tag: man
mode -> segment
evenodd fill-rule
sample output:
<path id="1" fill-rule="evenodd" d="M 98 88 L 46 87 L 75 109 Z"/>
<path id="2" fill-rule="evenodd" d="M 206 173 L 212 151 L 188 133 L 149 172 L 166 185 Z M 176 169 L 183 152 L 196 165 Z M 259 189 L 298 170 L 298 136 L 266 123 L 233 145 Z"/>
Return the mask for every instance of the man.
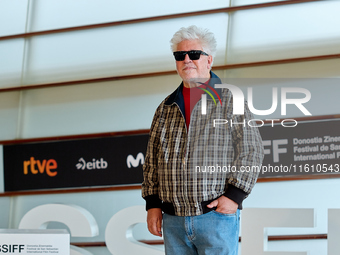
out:
<path id="1" fill-rule="evenodd" d="M 142 195 L 146 202 L 148 230 L 156 236 L 162 236 L 162 221 L 166 254 L 182 255 L 195 254 L 219 254 L 236 255 L 238 250 L 239 216 L 239 211 L 242 207 L 242 202 L 249 194 L 257 179 L 258 171 L 242 171 L 243 167 L 260 166 L 263 158 L 263 152 L 262 141 L 257 128 L 242 124 L 253 118 L 246 104 L 244 115 L 233 115 L 232 95 L 229 90 L 216 88 L 214 84 L 222 84 L 221 80 L 211 71 L 213 56 L 216 50 L 216 43 L 212 32 L 192 26 L 177 31 L 171 40 L 173 53 L 176 61 L 176 69 L 183 81 L 179 87 L 161 103 L 157 109 L 152 123 L 144 167 L 144 181 L 142 185 Z M 235 125 L 214 125 L 214 119 L 226 119 Z M 207 93 L 214 96 L 205 101 L 205 114 L 201 110 L 204 106 L 203 95 Z"/>

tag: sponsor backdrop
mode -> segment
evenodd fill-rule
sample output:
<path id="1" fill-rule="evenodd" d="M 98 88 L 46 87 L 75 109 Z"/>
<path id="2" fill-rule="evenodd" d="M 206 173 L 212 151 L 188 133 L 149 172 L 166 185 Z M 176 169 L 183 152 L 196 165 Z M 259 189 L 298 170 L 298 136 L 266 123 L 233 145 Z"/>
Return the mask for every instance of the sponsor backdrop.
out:
<path id="1" fill-rule="evenodd" d="M 133 135 L 105 138 L 36 143 L 3 146 L 4 175 L 5 191 L 13 191 L 39 189 L 68 188 L 96 186 L 104 186 L 138 184 L 142 183 L 142 167 L 148 139 L 148 134 Z M 280 124 L 263 126 L 259 128 L 264 142 L 265 158 L 260 173 L 260 177 L 267 177 L 315 174 L 335 174 L 339 172 L 340 152 L 340 119 L 318 121 L 300 122 L 294 127 L 285 127 Z"/>
<path id="2" fill-rule="evenodd" d="M 321 174 L 333 174 L 340 173 L 340 119 L 332 119 L 330 120 L 310 121 L 300 122 L 294 127 L 285 127 L 280 125 L 261 127 L 260 131 L 264 142 L 265 156 L 262 166 L 261 173 L 261 177 L 279 176 Z"/>
<path id="3" fill-rule="evenodd" d="M 5 191 L 13 191 L 38 189 L 61 188 L 115 185 L 140 184 L 142 181 L 142 163 L 144 163 L 144 153 L 146 149 L 148 135 L 131 135 L 129 136 L 124 136 L 105 138 L 78 140 L 28 144 L 12 145 L 4 146 L 3 150 L 4 158 L 4 171 Z"/>

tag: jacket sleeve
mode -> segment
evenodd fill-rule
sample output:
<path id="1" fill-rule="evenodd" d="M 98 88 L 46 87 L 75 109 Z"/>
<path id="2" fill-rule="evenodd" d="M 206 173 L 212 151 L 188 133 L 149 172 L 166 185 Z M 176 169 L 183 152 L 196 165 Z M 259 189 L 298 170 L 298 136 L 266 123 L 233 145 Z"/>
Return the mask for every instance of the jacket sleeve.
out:
<path id="1" fill-rule="evenodd" d="M 157 170 L 158 164 L 158 154 L 160 147 L 160 141 L 158 129 L 159 129 L 159 119 L 160 113 L 161 105 L 157 109 L 153 118 L 152 124 L 150 129 L 149 138 L 146 154 L 145 161 L 143 167 L 143 174 L 144 180 L 142 184 L 142 196 L 146 201 L 146 210 L 153 208 L 161 208 L 162 202 L 159 198 L 158 194 L 159 192 L 158 169 Z"/>
<path id="2" fill-rule="evenodd" d="M 234 157 L 233 166 L 236 166 L 236 171 L 232 173 L 226 181 L 226 191 L 224 195 L 240 205 L 245 198 L 249 195 L 257 180 L 264 155 L 264 151 L 261 136 L 255 122 L 247 122 L 253 119 L 253 116 L 248 107 L 245 103 L 245 111 L 244 115 L 234 115 L 232 121 L 233 119 L 232 135 L 233 139 Z"/>

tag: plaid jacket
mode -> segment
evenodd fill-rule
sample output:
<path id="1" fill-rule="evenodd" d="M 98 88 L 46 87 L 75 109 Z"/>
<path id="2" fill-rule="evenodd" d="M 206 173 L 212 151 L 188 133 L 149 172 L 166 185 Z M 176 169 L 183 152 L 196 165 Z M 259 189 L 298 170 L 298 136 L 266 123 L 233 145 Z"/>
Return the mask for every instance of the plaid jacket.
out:
<path id="1" fill-rule="evenodd" d="M 179 216 L 188 216 L 199 215 L 203 214 L 202 202 L 212 200 L 224 195 L 241 205 L 243 200 L 251 191 L 258 177 L 258 171 L 253 171 L 248 167 L 261 165 L 263 157 L 262 139 L 257 128 L 249 126 L 247 121 L 253 118 L 246 104 L 244 115 L 233 115 L 232 94 L 228 89 L 220 89 L 210 90 L 212 95 L 217 96 L 215 92 L 219 95 L 222 103 L 215 104 L 214 100 L 208 96 L 206 102 L 206 115 L 201 115 L 202 100 L 199 100 L 192 111 L 189 129 L 187 130 L 185 122 L 184 103 L 181 85 L 161 103 L 155 113 L 150 131 L 147 151 L 143 168 L 144 180 L 142 184 L 142 195 L 147 204 L 145 208 L 162 208 L 162 202 L 171 203 L 175 210 L 175 214 Z M 221 83 L 218 77 L 211 71 L 211 79 L 209 84 L 214 87 L 213 81 L 217 84 Z"/>

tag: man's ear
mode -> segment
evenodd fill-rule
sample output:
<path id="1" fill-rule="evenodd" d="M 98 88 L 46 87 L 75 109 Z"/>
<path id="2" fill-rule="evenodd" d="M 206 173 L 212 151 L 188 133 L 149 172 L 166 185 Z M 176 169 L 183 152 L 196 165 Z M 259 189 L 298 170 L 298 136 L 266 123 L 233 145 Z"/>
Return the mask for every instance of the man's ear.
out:
<path id="1" fill-rule="evenodd" d="M 210 54 L 208 57 L 208 63 L 207 67 L 210 71 L 212 65 L 213 59 L 213 58 Z"/>

